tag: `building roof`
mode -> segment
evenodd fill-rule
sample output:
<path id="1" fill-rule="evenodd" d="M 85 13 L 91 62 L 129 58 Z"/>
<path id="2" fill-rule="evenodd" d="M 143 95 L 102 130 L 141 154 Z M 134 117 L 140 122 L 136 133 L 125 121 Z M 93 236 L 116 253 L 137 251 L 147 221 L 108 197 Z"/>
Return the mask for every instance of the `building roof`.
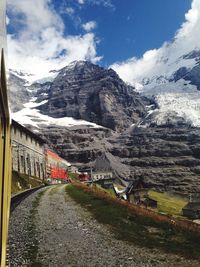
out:
<path id="1" fill-rule="evenodd" d="M 112 170 L 111 166 L 110 161 L 107 157 L 105 153 L 104 153 L 96 159 L 94 166 L 94 172 L 112 172 Z"/>
<path id="2" fill-rule="evenodd" d="M 148 187 L 142 178 L 138 178 L 132 181 L 130 181 L 130 182 L 126 189 L 126 191 L 129 195 L 132 192 L 134 192 L 140 189 L 149 189 Z"/>
<path id="3" fill-rule="evenodd" d="M 49 149 L 47 149 L 47 153 L 48 157 L 49 157 L 57 161 L 59 161 L 65 165 L 69 166 L 68 167 L 72 165 L 69 163 L 69 162 L 62 158 L 57 154 L 51 150 Z"/>
<path id="4" fill-rule="evenodd" d="M 31 131 L 27 128 L 20 124 L 16 121 L 12 119 L 12 124 L 11 124 L 12 126 L 17 128 L 24 132 L 39 142 L 39 143 L 44 144 L 47 142 L 39 136 L 33 132 Z"/>

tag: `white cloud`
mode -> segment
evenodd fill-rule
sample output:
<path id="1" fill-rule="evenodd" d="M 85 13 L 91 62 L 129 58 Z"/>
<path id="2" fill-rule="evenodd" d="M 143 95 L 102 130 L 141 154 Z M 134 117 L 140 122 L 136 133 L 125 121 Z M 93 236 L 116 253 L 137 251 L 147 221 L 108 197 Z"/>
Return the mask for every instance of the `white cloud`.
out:
<path id="1" fill-rule="evenodd" d="M 138 58 L 133 57 L 123 62 L 117 62 L 111 66 L 120 76 L 123 79 L 129 83 L 134 85 L 139 82 L 145 77 L 150 79 L 159 74 L 159 75 L 170 76 L 174 71 L 173 67 L 175 60 L 177 65 L 180 57 L 192 51 L 193 50 L 200 49 L 200 0 L 193 0 L 191 8 L 185 15 L 185 21 L 175 35 L 174 40 L 170 43 L 164 43 L 161 48 L 147 51 L 142 58 L 136 59 Z"/>
<path id="2" fill-rule="evenodd" d="M 114 6 L 112 2 L 112 0 L 87 0 L 91 3 L 97 5 L 102 5 L 106 7 L 113 8 L 114 8 Z"/>
<path id="3" fill-rule="evenodd" d="M 74 15 L 75 11 L 72 7 L 67 7 L 66 9 L 66 13 L 71 16 Z"/>
<path id="4" fill-rule="evenodd" d="M 84 4 L 86 2 L 83 0 L 77 0 L 79 4 Z"/>
<path id="5" fill-rule="evenodd" d="M 6 17 L 6 25 L 9 25 L 10 21 L 9 17 L 7 15 Z"/>
<path id="6" fill-rule="evenodd" d="M 96 39 L 94 33 L 87 33 L 83 35 L 71 36 L 65 36 L 64 31 L 66 26 L 59 15 L 55 11 L 51 4 L 51 0 L 8 0 L 8 12 L 10 20 L 10 25 L 14 25 L 16 29 L 16 34 L 8 34 L 8 63 L 10 68 L 18 70 L 25 70 L 25 72 L 33 73 L 32 79 L 39 79 L 47 75 L 50 70 L 55 69 L 59 69 L 65 66 L 72 61 L 77 60 L 89 60 L 96 63 L 100 58 L 96 56 Z"/>
<path id="7" fill-rule="evenodd" d="M 87 32 L 89 32 L 96 28 L 97 24 L 95 21 L 90 21 L 82 25 L 83 29 Z"/>
<path id="8" fill-rule="evenodd" d="M 115 7 L 112 1 L 113 0 L 77 0 L 77 1 L 80 5 L 87 4 L 101 6 L 99 5 L 106 7 L 106 8 L 110 8 L 114 10 L 115 10 Z"/>

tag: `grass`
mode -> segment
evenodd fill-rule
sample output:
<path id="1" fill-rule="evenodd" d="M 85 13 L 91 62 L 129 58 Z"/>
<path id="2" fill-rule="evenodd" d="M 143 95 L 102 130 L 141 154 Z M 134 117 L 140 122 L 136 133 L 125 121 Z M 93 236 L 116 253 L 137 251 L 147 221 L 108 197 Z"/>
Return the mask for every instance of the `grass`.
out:
<path id="1" fill-rule="evenodd" d="M 168 213 L 166 214 L 173 215 L 182 215 L 182 208 L 189 202 L 184 199 L 180 197 L 176 197 L 169 195 L 166 193 L 161 193 L 153 191 L 149 191 L 148 193 L 151 198 L 157 201 L 157 208 L 159 212 Z"/>
<path id="2" fill-rule="evenodd" d="M 70 172 L 68 173 L 70 178 L 73 180 L 77 180 L 78 179 L 78 175 L 79 174 Z"/>
<path id="3" fill-rule="evenodd" d="M 187 258 L 200 259 L 200 234 L 190 231 L 178 229 L 165 222 L 156 221 L 151 218 L 140 216 L 124 207 L 108 200 L 104 197 L 97 196 L 95 193 L 90 191 L 86 188 L 73 185 L 67 185 L 66 191 L 75 201 L 79 203 L 85 208 L 90 211 L 96 220 L 101 223 L 108 225 L 115 236 L 118 239 L 127 241 L 143 247 L 160 249 L 164 251 L 182 255 Z"/>
<path id="4" fill-rule="evenodd" d="M 28 176 L 28 175 L 17 173 L 19 172 L 13 171 L 12 174 L 12 178 L 11 193 L 14 194 L 16 193 L 30 188 L 29 184 L 32 188 L 35 187 L 36 187 L 42 184 L 42 181 L 38 181 L 38 178 Z M 18 185 L 19 183 L 20 187 Z"/>
<path id="5" fill-rule="evenodd" d="M 108 193 L 113 196 L 115 196 L 115 193 L 113 189 L 112 188 L 108 188 L 106 189 L 100 186 L 101 185 L 96 185 L 98 189 L 103 191 L 104 192 Z"/>

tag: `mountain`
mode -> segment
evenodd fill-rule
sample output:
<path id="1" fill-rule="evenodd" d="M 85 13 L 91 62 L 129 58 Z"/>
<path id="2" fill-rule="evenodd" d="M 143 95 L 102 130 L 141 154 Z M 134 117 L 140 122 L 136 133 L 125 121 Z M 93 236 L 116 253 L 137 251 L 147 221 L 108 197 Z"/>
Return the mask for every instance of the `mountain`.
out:
<path id="1" fill-rule="evenodd" d="M 8 94 L 9 92 L 9 98 L 11 106 L 13 112 L 16 112 L 22 109 L 24 104 L 29 101 L 30 97 L 30 93 L 28 89 L 27 91 L 26 84 L 26 80 L 17 76 L 11 72 L 9 74 L 9 89 Z"/>
<path id="2" fill-rule="evenodd" d="M 27 103 L 33 102 L 37 103 L 39 101 L 46 100 L 46 96 L 48 95 L 48 91 L 51 83 L 50 82 L 42 83 L 35 83 L 31 84 L 24 78 L 27 78 L 28 74 L 25 74 L 21 72 L 18 72 L 11 70 L 9 72 L 9 81 L 8 79 L 9 85 L 9 92 L 8 90 L 9 95 L 9 99 L 12 113 L 15 113 L 19 111 L 23 110 Z"/>
<path id="3" fill-rule="evenodd" d="M 144 77 L 137 81 L 140 85 L 138 91 L 143 95 L 154 100 L 159 108 L 149 113 L 147 125 L 155 124 L 158 125 L 175 124 L 173 125 L 184 124 L 196 127 L 200 127 L 200 50 L 195 50 L 175 58 L 169 56 L 160 58 L 155 64 L 155 67 L 147 73 L 144 73 Z"/>
<path id="4" fill-rule="evenodd" d="M 13 105 L 18 111 L 13 113 L 14 118 L 40 134 L 47 140 L 48 144 L 67 160 L 78 166 L 87 168 L 93 165 L 95 160 L 102 152 L 106 153 L 115 174 L 123 182 L 127 184 L 127 180 L 142 177 L 150 187 L 166 190 L 182 192 L 200 191 L 200 145 L 199 112 L 200 90 L 199 83 L 199 53 L 195 52 L 181 57 L 177 61 L 171 62 L 165 60 L 161 64 L 169 64 L 160 69 L 160 73 L 142 79 L 141 83 L 140 92 L 136 92 L 135 88 L 124 83 L 112 69 L 105 69 L 91 63 L 82 61 L 74 62 L 59 71 L 53 80 L 38 81 L 30 85 L 20 76 L 11 76 L 10 82 L 13 88 L 11 98 L 16 97 L 17 106 L 13 100 Z M 19 95 L 13 93 L 21 88 Z"/>
<path id="5" fill-rule="evenodd" d="M 52 83 L 50 89 L 47 102 L 39 107 L 40 111 L 44 114 L 55 118 L 66 117 L 72 117 L 76 119 L 81 119 L 95 123 L 111 129 L 120 131 L 127 128 L 132 124 L 139 122 L 141 118 L 145 116 L 146 112 L 146 108 L 139 94 L 135 92 L 133 87 L 126 85 L 112 69 L 105 69 L 91 63 L 84 61 L 77 62 L 74 62 L 62 69 Z"/>

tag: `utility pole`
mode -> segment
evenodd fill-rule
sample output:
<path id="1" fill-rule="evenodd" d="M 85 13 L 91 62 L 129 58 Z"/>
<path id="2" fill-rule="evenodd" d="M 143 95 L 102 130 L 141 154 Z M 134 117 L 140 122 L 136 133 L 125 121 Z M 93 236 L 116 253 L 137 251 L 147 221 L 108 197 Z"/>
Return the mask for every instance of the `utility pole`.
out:
<path id="1" fill-rule="evenodd" d="M 93 181 L 92 174 L 93 176 L 92 171 L 92 151 L 90 151 L 90 155 L 88 159 L 90 160 L 90 176 L 92 185 L 93 187 Z"/>
<path id="2" fill-rule="evenodd" d="M 92 185 L 93 185 L 92 170 L 92 167 L 90 162 L 90 173 Z"/>

